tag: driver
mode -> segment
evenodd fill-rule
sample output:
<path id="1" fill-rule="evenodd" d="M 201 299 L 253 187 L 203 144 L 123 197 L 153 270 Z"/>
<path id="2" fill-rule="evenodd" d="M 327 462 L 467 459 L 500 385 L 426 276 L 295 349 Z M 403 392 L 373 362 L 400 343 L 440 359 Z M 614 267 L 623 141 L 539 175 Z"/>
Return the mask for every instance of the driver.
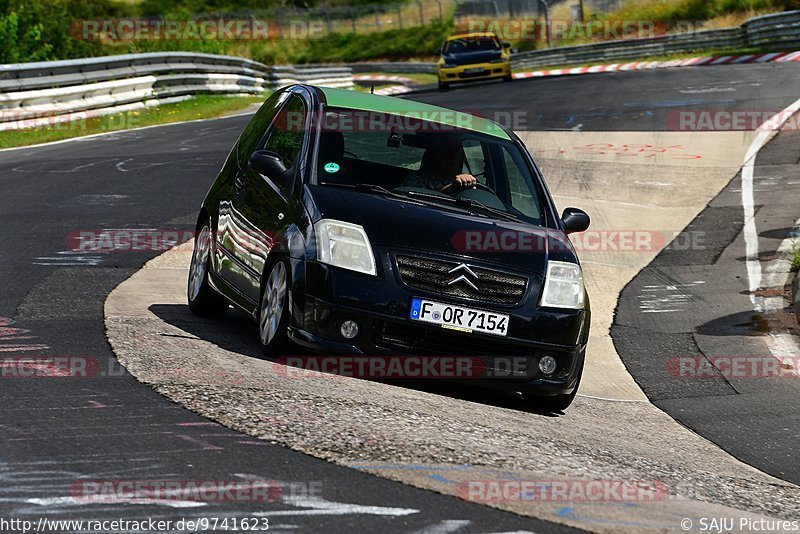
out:
<path id="1" fill-rule="evenodd" d="M 426 149 L 421 161 L 420 169 L 409 173 L 401 186 L 406 187 L 417 187 L 430 189 L 443 192 L 454 186 L 458 189 L 463 189 L 476 186 L 477 182 L 476 178 L 470 174 L 459 174 L 462 166 L 463 156 L 463 149 L 460 139 L 443 138 L 436 145 Z"/>

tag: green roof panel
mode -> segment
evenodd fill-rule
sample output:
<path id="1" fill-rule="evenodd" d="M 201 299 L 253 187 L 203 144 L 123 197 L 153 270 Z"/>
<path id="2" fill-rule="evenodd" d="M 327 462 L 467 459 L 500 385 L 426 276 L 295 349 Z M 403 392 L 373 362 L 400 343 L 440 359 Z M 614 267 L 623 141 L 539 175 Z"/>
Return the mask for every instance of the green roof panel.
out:
<path id="1" fill-rule="evenodd" d="M 329 106 L 333 107 L 391 114 L 412 118 L 420 118 L 425 120 L 492 136 L 505 140 L 510 140 L 508 133 L 498 124 L 490 120 L 473 115 L 437 106 L 399 98 L 372 94 L 350 90 L 320 87 L 326 99 Z"/>

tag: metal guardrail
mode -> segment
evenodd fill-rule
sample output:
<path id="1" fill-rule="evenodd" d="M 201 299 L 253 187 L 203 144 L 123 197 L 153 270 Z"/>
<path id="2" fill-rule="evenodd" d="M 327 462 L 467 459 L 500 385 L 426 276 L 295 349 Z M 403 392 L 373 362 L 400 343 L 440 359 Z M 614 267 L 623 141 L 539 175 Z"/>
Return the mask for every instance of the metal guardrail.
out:
<path id="1" fill-rule="evenodd" d="M 275 87 L 279 87 L 296 83 L 305 83 L 329 87 L 344 88 L 348 89 L 353 87 L 353 70 L 348 66 L 316 66 L 308 65 L 303 67 L 287 66 L 271 67 L 268 77 L 271 86 Z"/>
<path id="2" fill-rule="evenodd" d="M 559 65 L 575 65 L 599 61 L 613 61 L 640 58 L 649 56 L 691 52 L 722 48 L 764 47 L 789 48 L 800 45 L 800 11 L 791 11 L 748 19 L 741 27 L 737 27 L 666 35 L 657 37 L 604 42 L 517 53 L 512 56 L 512 68 L 519 69 Z"/>
<path id="3" fill-rule="evenodd" d="M 516 69 L 557 65 L 572 65 L 595 61 L 613 61 L 632 58 L 690 52 L 706 49 L 742 47 L 745 33 L 741 28 L 724 29 L 680 34 L 672 34 L 657 37 L 604 42 L 584 45 L 577 45 L 545 50 L 539 50 L 514 54 L 512 58 L 512 68 Z"/>
<path id="4" fill-rule="evenodd" d="M 254 61 L 239 57 L 179 52 L 123 55 L 73 60 L 0 65 L 0 130 L 10 130 L 135 109 L 156 102 L 165 103 L 199 93 L 238 94 L 259 94 L 269 89 L 300 82 L 326 86 L 348 88 L 353 86 L 352 71 L 348 66 L 314 67 L 270 67 Z"/>
<path id="5" fill-rule="evenodd" d="M 181 52 L 124 55 L 74 60 L 0 65 L 0 130 L 16 129 L 68 120 L 77 113 L 84 117 L 113 113 L 181 99 L 197 93 L 259 94 L 268 89 L 299 82 L 335 87 L 349 88 L 353 86 L 353 72 L 418 73 L 436 73 L 435 63 L 358 63 L 350 65 L 317 65 L 273 67 L 239 57 Z M 570 65 L 602 61 L 613 61 L 656 55 L 748 46 L 789 48 L 800 45 L 800 10 L 751 18 L 740 27 L 668 35 L 652 38 L 605 42 L 518 53 L 512 55 L 513 69 L 557 65 Z"/>
<path id="6" fill-rule="evenodd" d="M 385 73 L 427 73 L 434 74 L 437 72 L 436 63 L 432 62 L 409 62 L 405 63 L 401 62 L 381 63 L 364 62 L 349 64 L 355 74 L 376 72 Z"/>
<path id="7" fill-rule="evenodd" d="M 757 17 L 749 20 L 739 27 L 664 35 L 656 37 L 603 42 L 516 53 L 512 55 L 512 68 L 516 70 L 561 65 L 565 66 L 599 62 L 614 62 L 652 56 L 704 51 L 714 49 L 753 47 L 791 48 L 800 46 L 800 11 L 790 11 Z M 351 64 L 354 73 L 436 73 L 436 63 L 377 63 L 365 62 Z"/>
<path id="8" fill-rule="evenodd" d="M 746 32 L 748 44 L 756 46 L 773 46 L 790 47 L 800 45 L 800 10 L 762 16 L 748 20 L 742 25 Z"/>

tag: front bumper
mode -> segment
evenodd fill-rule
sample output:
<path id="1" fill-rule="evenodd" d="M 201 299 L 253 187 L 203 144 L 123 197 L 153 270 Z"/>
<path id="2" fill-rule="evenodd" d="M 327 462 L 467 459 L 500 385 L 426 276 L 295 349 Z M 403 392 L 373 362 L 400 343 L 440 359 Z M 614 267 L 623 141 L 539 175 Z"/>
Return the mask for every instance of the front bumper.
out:
<path id="1" fill-rule="evenodd" d="M 511 77 L 511 73 L 510 60 L 502 63 L 488 63 L 461 65 L 450 68 L 446 68 L 440 65 L 438 67 L 438 77 L 440 83 L 454 83 Z"/>
<path id="2" fill-rule="evenodd" d="M 543 395 L 571 393 L 582 370 L 590 317 L 589 310 L 564 310 L 544 311 L 538 308 L 536 295 L 529 294 L 522 305 L 510 307 L 493 307 L 484 303 L 470 303 L 440 295 L 430 295 L 406 287 L 390 272 L 385 276 L 371 277 L 307 261 L 305 296 L 302 318 L 289 329 L 290 338 L 299 346 L 314 353 L 363 357 L 454 357 L 477 362 L 474 373 L 446 378 L 483 386 Z M 409 320 L 410 304 L 412 297 L 421 297 L 443 302 L 490 310 L 510 315 L 508 336 L 460 332 Z M 556 371 L 549 375 L 542 375 L 537 364 L 544 355 L 553 355 L 558 363 Z M 352 340 L 345 339 L 340 332 L 341 323 L 354 319 L 359 325 L 359 334 Z"/>

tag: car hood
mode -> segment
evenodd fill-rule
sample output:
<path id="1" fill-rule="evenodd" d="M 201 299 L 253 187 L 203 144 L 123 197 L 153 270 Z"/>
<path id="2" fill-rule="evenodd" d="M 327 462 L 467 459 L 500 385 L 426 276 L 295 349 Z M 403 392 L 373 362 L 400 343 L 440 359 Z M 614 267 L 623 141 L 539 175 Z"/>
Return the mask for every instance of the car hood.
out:
<path id="1" fill-rule="evenodd" d="M 464 52 L 453 54 L 443 54 L 444 63 L 458 65 L 464 65 L 481 63 L 485 63 L 498 58 L 502 57 L 502 50 L 496 50 L 468 52 Z"/>
<path id="2" fill-rule="evenodd" d="M 489 218 L 449 208 L 423 205 L 333 187 L 308 185 L 308 207 L 313 221 L 324 219 L 334 219 L 361 225 L 365 230 L 373 247 L 388 250 L 415 250 L 473 259 L 478 263 L 489 262 L 531 273 L 545 273 L 548 259 L 577 262 L 575 251 L 566 235 L 561 231 L 520 223 Z"/>

